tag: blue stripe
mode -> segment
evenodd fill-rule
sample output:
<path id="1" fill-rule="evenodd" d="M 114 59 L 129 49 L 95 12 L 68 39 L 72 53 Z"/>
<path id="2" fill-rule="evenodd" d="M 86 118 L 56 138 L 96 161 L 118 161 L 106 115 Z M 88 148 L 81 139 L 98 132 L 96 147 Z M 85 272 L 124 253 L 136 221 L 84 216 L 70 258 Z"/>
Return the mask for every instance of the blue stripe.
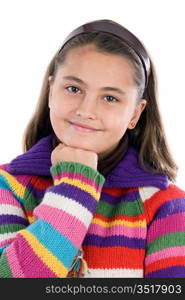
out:
<path id="1" fill-rule="evenodd" d="M 158 211 L 156 218 L 157 219 L 163 218 L 165 217 L 176 213 L 185 212 L 185 198 L 183 197 L 184 198 L 180 198 L 172 200 L 163 204 Z"/>
<path id="2" fill-rule="evenodd" d="M 63 196 L 71 199 L 80 204 L 87 209 L 92 213 L 94 213 L 96 209 L 97 203 L 96 199 L 90 194 L 88 192 L 84 191 L 76 186 L 75 186 L 62 182 L 61 184 L 54 186 L 48 188 L 47 191 L 54 193 L 62 197 Z"/>
<path id="3" fill-rule="evenodd" d="M 10 244 L 6 245 L 2 247 L 0 247 L 0 255 L 2 255 L 2 253 L 6 247 L 7 248 L 9 245 Z"/>
<path id="4" fill-rule="evenodd" d="M 48 223 L 40 219 L 35 222 L 29 226 L 28 226 L 26 230 L 27 230 L 37 238 L 39 242 L 53 254 L 60 261 L 69 269 L 71 266 L 73 260 L 78 251 L 78 248 L 77 248 L 63 235 L 57 231 Z"/>
<path id="5" fill-rule="evenodd" d="M 7 182 L 5 177 L 1 174 L 0 177 L 0 188 L 6 190 L 10 191 L 11 192 L 12 192 L 11 185 Z M 23 204 L 23 202 L 22 198 L 20 198 L 13 190 L 13 196 L 17 199 L 19 203 Z"/>
<path id="6" fill-rule="evenodd" d="M 149 273 L 144 277 L 146 278 L 185 278 L 185 266 L 173 266 L 171 267 L 162 269 Z"/>
<path id="7" fill-rule="evenodd" d="M 0 225 L 11 224 L 21 224 L 27 226 L 29 225 L 29 222 L 25 219 L 19 216 L 7 214 L 5 215 L 0 215 Z"/>
<path id="8" fill-rule="evenodd" d="M 99 247 L 108 247 L 121 246 L 129 248 L 138 249 L 145 249 L 146 240 L 145 239 L 133 238 L 129 238 L 125 236 L 115 236 L 103 237 L 93 234 L 87 234 L 83 243 L 85 245 L 93 245 Z"/>

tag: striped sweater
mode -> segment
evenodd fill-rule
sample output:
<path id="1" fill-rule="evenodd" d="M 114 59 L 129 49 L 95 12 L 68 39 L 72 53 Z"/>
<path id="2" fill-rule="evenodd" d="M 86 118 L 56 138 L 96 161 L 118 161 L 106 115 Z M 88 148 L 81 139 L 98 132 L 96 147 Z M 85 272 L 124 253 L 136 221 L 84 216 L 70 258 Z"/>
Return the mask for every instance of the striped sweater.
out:
<path id="1" fill-rule="evenodd" d="M 143 170 L 138 163 L 138 152 L 130 146 L 124 157 L 112 171 L 105 177 L 97 171 L 83 164 L 71 162 L 61 162 L 51 166 L 52 135 L 42 139 L 27 152 L 18 156 L 8 164 L 0 165 L 0 277 L 16 277 L 31 278 L 35 277 L 60 278 L 73 276 L 96 277 L 173 277 L 185 277 L 185 192 L 168 181 L 167 177 L 162 174 L 152 174 Z M 87 268 L 83 269 L 86 261 Z"/>

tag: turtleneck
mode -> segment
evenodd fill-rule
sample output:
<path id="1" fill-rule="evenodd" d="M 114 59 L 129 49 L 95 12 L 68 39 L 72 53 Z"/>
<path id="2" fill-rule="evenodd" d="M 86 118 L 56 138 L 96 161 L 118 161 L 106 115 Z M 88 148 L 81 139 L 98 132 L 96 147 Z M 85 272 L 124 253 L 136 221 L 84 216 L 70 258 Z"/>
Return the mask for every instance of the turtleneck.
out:
<path id="1" fill-rule="evenodd" d="M 107 173 L 106 180 L 104 184 L 104 188 L 123 188 L 143 186 L 154 186 L 164 190 L 168 185 L 168 177 L 164 174 L 152 173 L 147 171 L 142 168 L 139 162 L 139 153 L 134 147 L 130 145 L 130 139 L 128 145 L 128 149 L 126 152 L 126 146 L 124 149 L 124 143 L 126 144 L 128 141 L 126 136 L 122 141 L 114 151 L 115 152 L 106 156 L 102 161 L 98 163 L 98 171 L 102 170 L 102 175 Z M 7 171 L 11 174 L 29 175 L 42 176 L 47 176 L 51 179 L 51 174 L 50 170 L 51 166 L 51 153 L 54 149 L 53 140 L 53 134 L 42 138 L 33 146 L 29 150 L 13 159 L 7 166 Z"/>
<path id="2" fill-rule="evenodd" d="M 112 171 L 112 170 L 124 156 L 128 149 L 129 141 L 128 135 L 127 132 L 126 132 L 122 139 L 120 141 L 116 148 L 112 151 L 103 157 L 98 159 L 98 165 L 97 170 L 104 176 L 105 176 Z M 53 149 L 61 142 L 56 136 L 55 134 L 53 137 Z"/>

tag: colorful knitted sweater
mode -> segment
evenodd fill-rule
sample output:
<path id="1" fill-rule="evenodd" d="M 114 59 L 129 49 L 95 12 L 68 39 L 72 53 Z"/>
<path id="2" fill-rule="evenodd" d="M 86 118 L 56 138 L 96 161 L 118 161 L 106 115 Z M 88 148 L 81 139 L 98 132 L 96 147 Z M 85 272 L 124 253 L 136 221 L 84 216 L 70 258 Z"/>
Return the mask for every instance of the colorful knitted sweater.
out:
<path id="1" fill-rule="evenodd" d="M 158 277 L 185 277 L 185 192 L 176 186 L 170 183 L 165 175 L 148 173 L 141 168 L 138 162 L 138 153 L 133 147 L 129 146 L 128 150 L 123 158 L 113 170 L 105 177 L 97 171 L 83 164 L 71 162 L 61 162 L 51 166 L 52 135 L 42 139 L 28 151 L 14 159 L 8 164 L 0 165 L 0 277 L 22 277 L 26 278 L 35 277 L 58 277 L 63 278 L 83 273 L 81 269 L 83 260 L 87 262 L 87 270 L 84 270 L 84 277 Z M 83 255 L 83 259 L 79 258 Z"/>

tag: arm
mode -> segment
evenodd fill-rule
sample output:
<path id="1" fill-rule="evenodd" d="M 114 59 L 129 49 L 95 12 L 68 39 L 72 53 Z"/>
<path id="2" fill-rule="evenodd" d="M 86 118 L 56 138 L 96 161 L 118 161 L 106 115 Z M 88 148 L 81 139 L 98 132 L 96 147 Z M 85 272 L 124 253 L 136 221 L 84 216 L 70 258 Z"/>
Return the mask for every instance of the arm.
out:
<path id="1" fill-rule="evenodd" d="M 36 221 L 32 224 L 18 231 L 12 241 L 6 243 L 1 247 L 0 270 L 0 277 L 66 277 L 81 246 L 96 208 L 97 203 L 100 197 L 102 187 L 105 180 L 101 174 L 88 166 L 79 163 L 69 162 L 61 162 L 51 166 L 51 173 L 53 177 L 54 185 L 47 189 L 41 203 L 34 210 L 34 214 Z M 16 202 L 14 191 L 12 190 L 8 192 L 11 197 L 12 201 Z M 1 199 L 3 199 L 4 192 L 4 188 L 1 188 Z M 2 184 L 6 182 L 1 178 Z M 11 211 L 9 207 L 9 215 Z"/>
<path id="2" fill-rule="evenodd" d="M 150 199 L 146 201 L 145 206 L 147 212 L 148 210 L 148 229 L 146 250 L 145 269 L 145 277 L 152 278 L 168 277 L 173 278 L 185 278 L 185 192 L 174 185 L 170 184 L 166 190 L 162 190 L 158 192 Z"/>

